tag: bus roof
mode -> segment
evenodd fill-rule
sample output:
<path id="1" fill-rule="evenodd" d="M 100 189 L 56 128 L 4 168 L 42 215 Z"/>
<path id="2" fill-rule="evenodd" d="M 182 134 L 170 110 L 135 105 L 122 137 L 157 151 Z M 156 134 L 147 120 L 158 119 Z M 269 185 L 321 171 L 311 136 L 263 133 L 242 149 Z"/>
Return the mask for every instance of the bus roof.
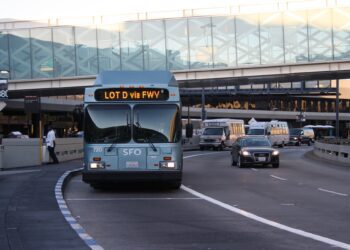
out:
<path id="1" fill-rule="evenodd" d="M 173 75 L 170 71 L 105 71 L 98 74 L 95 82 L 95 86 L 100 86 L 120 84 L 126 84 L 124 85 L 133 84 L 164 84 L 168 86 L 174 86 L 174 87 L 178 86 L 176 81 Z"/>

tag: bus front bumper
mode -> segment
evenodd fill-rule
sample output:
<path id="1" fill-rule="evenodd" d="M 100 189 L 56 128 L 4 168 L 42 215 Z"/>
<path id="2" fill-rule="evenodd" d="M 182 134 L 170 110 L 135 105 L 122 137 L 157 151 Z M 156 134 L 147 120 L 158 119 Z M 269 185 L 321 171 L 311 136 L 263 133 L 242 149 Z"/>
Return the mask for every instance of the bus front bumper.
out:
<path id="1" fill-rule="evenodd" d="M 89 171 L 83 170 L 82 174 L 82 178 L 84 182 L 89 183 L 110 183 L 117 182 L 115 183 L 128 182 L 172 182 L 176 181 L 181 182 L 182 178 L 182 170 L 160 171 L 102 171 Z"/>

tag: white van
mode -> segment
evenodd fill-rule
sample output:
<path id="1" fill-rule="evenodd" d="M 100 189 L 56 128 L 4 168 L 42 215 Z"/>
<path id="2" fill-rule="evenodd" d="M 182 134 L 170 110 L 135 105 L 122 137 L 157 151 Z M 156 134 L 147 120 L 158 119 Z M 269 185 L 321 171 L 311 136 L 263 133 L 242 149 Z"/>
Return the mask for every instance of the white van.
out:
<path id="1" fill-rule="evenodd" d="M 254 122 L 250 124 L 249 129 L 247 135 L 252 135 L 257 136 L 255 135 L 267 136 L 271 144 L 270 145 L 283 147 L 284 145 L 288 144 L 289 140 L 289 130 L 287 122 L 283 121 L 279 121 L 273 120 L 269 122 Z"/>
<path id="2" fill-rule="evenodd" d="M 221 150 L 226 147 L 231 147 L 234 142 L 235 142 L 237 138 L 245 135 L 244 124 L 244 120 L 232 119 L 209 119 L 203 121 L 203 129 L 202 134 L 200 137 L 200 149 L 202 150 L 206 148 L 211 148 Z"/>

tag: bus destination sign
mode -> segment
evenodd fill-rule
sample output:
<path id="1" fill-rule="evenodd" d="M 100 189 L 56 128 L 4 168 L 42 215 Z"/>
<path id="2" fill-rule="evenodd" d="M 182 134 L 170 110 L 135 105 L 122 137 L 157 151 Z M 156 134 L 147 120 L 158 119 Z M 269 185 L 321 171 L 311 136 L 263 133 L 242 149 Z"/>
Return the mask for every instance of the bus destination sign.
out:
<path id="1" fill-rule="evenodd" d="M 107 89 L 97 89 L 95 92 L 95 99 L 98 101 L 163 101 L 168 100 L 169 96 L 169 92 L 167 89 L 151 88 L 109 88 Z"/>

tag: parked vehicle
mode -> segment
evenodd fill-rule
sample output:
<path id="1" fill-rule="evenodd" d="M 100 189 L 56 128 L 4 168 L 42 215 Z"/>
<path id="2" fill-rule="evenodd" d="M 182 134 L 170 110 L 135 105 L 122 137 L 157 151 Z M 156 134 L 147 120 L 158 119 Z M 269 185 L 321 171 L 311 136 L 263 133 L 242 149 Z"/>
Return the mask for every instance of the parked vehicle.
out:
<path id="1" fill-rule="evenodd" d="M 289 130 L 287 122 L 283 121 L 279 121 L 273 120 L 269 122 L 254 122 L 250 124 L 249 129 L 247 135 L 254 136 L 267 136 L 268 139 L 273 146 L 278 146 L 282 147 L 288 143 L 289 141 Z"/>
<path id="2" fill-rule="evenodd" d="M 238 140 L 233 144 L 231 151 L 231 162 L 232 166 L 243 167 L 245 166 L 260 165 L 266 166 L 270 164 L 275 168 L 279 168 L 279 151 L 273 148 L 272 147 L 270 142 L 267 137 L 263 136 L 247 136 L 236 139 Z"/>
<path id="3" fill-rule="evenodd" d="M 313 129 L 303 127 L 305 128 L 294 128 L 290 129 L 290 130 L 289 144 L 296 145 L 294 146 L 299 146 L 302 144 L 306 144 L 309 146 L 314 142 L 315 136 Z"/>
<path id="4" fill-rule="evenodd" d="M 221 150 L 227 147 L 231 147 L 234 142 L 240 137 L 245 135 L 244 126 L 244 121 L 235 119 L 213 119 L 209 120 L 204 120 L 203 123 L 204 128 L 201 136 L 200 137 L 200 150 L 203 150 L 207 148 L 212 148 L 217 150 Z"/>
<path id="5" fill-rule="evenodd" d="M 8 138 L 16 138 L 27 139 L 30 137 L 27 135 L 22 134 L 20 131 L 12 131 L 5 137 Z"/>

